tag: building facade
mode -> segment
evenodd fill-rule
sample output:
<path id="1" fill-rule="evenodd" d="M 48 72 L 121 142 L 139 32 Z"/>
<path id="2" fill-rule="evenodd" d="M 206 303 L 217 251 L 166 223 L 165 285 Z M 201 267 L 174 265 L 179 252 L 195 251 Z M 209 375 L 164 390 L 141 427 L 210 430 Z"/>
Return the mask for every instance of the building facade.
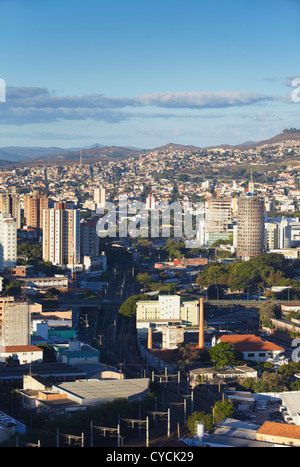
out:
<path id="1" fill-rule="evenodd" d="M 65 264 L 72 265 L 80 264 L 80 210 L 74 209 L 67 209 L 66 203 L 56 203 L 54 208 L 49 208 L 44 210 L 43 223 L 43 260 L 52 262 L 52 264 L 61 266 Z"/>
<path id="2" fill-rule="evenodd" d="M 21 228 L 21 205 L 20 194 L 2 193 L 0 195 L 0 212 L 3 214 L 10 214 L 10 216 L 16 220 L 17 228 Z"/>
<path id="3" fill-rule="evenodd" d="M 5 299 L 0 312 L 0 346 L 26 346 L 30 345 L 30 309 L 27 302 L 16 302 L 12 301 L 8 302 Z"/>
<path id="4" fill-rule="evenodd" d="M 45 195 L 40 195 L 38 191 L 34 191 L 32 195 L 24 195 L 24 217 L 25 225 L 30 228 L 33 228 L 41 230 L 43 229 L 43 215 L 44 209 L 48 209 L 48 199 Z"/>
<path id="5" fill-rule="evenodd" d="M 199 322 L 199 300 L 180 300 L 180 297 L 176 295 L 165 295 L 159 296 L 159 300 L 142 300 L 137 302 L 136 307 L 136 326 L 138 331 L 143 332 L 147 332 L 150 326 L 154 331 L 161 329 L 165 326 L 175 323 L 185 327 L 198 326 Z"/>
<path id="6" fill-rule="evenodd" d="M 264 226 L 265 218 L 265 207 L 263 198 L 250 194 L 240 197 L 238 200 L 237 225 L 237 257 L 242 260 L 248 260 L 263 253 L 265 250 L 265 230 Z"/>
<path id="7" fill-rule="evenodd" d="M 17 224 L 16 219 L 12 218 L 10 214 L 0 214 L 0 271 L 3 272 L 7 268 L 11 268 L 16 266 L 17 258 Z"/>

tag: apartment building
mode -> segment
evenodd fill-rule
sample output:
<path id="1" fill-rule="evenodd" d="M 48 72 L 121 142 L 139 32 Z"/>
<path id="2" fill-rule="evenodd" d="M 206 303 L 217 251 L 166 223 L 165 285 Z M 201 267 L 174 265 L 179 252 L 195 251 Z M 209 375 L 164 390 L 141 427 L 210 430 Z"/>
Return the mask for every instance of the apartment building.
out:
<path id="1" fill-rule="evenodd" d="M 49 261 L 56 265 L 73 265 L 80 264 L 80 210 L 72 209 L 67 209 L 67 203 L 55 203 L 55 207 L 46 209 L 44 211 L 43 222 L 43 257 L 44 261 Z"/>
<path id="2" fill-rule="evenodd" d="M 17 228 L 21 228 L 21 205 L 20 194 L 2 193 L 0 195 L 0 212 L 3 214 L 10 214 L 10 216 L 16 220 Z"/>
<path id="3" fill-rule="evenodd" d="M 212 199 L 207 202 L 206 210 L 205 215 L 205 242 L 207 246 L 213 243 L 217 240 L 220 239 L 228 240 L 230 235 L 233 233 L 233 214 L 232 199 L 219 199 Z"/>
<path id="4" fill-rule="evenodd" d="M 17 256 L 17 224 L 16 219 L 12 218 L 10 214 L 0 214 L 0 272 L 3 272 L 5 268 L 10 268 L 16 266 Z"/>
<path id="5" fill-rule="evenodd" d="M 44 195 L 40 195 L 38 191 L 34 191 L 32 195 L 24 195 L 24 215 L 25 225 L 30 228 L 43 229 L 43 211 L 48 208 L 48 198 Z"/>
<path id="6" fill-rule="evenodd" d="M 264 252 L 265 248 L 265 228 L 264 224 L 265 220 L 265 210 L 264 199 L 251 194 L 244 195 L 246 196 L 241 196 L 238 200 L 237 227 L 237 257 L 243 260 L 248 260 L 253 257 L 258 256 Z"/>

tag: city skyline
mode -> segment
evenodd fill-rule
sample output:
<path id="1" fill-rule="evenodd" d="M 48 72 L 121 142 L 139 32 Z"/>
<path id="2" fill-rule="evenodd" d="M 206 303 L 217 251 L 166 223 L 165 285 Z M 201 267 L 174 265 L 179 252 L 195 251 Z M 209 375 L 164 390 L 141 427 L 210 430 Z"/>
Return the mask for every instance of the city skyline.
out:
<path id="1" fill-rule="evenodd" d="M 292 100 L 292 81 L 300 75 L 296 63 L 296 52 L 299 41 L 298 19 L 300 11 L 299 3 L 293 0 L 271 2 L 245 1 L 242 6 L 237 1 L 223 2 L 188 1 L 138 2 L 134 0 L 109 2 L 89 0 L 83 3 L 75 0 L 70 4 L 56 0 L 50 3 L 31 0 L 27 2 L 1 0 L 0 5 L 0 38 L 3 45 L 0 76 L 6 82 L 6 102 L 0 102 L 0 146 L 42 146 L 77 147 L 95 144 L 151 148 L 170 143 L 201 145 L 238 144 L 250 140 L 258 141 L 280 133 L 283 128 L 299 127 L 299 103 Z"/>

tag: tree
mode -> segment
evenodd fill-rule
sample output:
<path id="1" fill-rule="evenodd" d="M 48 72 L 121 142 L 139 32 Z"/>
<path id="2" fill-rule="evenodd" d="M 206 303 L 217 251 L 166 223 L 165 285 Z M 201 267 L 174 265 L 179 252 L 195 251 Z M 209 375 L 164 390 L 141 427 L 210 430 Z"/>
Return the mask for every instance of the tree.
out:
<path id="1" fill-rule="evenodd" d="M 281 310 L 280 306 L 276 303 L 269 301 L 267 301 L 261 305 L 259 311 L 259 315 L 261 322 L 263 326 L 269 326 L 271 322 L 272 319 L 280 318 L 281 314 Z"/>
<path id="2" fill-rule="evenodd" d="M 229 402 L 223 401 L 219 401 L 215 403 L 214 408 L 214 424 L 216 424 L 220 423 L 223 419 L 228 418 L 232 418 L 234 415 L 234 409 L 233 405 Z"/>
<path id="3" fill-rule="evenodd" d="M 222 342 L 220 342 L 213 347 L 209 349 L 210 358 L 215 364 L 216 369 L 223 368 L 221 367 L 228 366 L 232 366 L 235 362 L 236 361 L 235 350 L 233 344 Z"/>
<path id="4" fill-rule="evenodd" d="M 139 294 L 141 295 L 134 295 L 128 298 L 121 306 L 119 310 L 119 313 L 125 317 L 130 318 L 135 317 L 136 315 L 136 305 L 137 301 L 142 300 L 149 300 L 149 296 L 147 295 Z"/>
<path id="5" fill-rule="evenodd" d="M 195 411 L 193 414 L 188 417 L 187 422 L 187 427 L 190 432 L 194 437 L 196 434 L 196 422 L 200 422 L 204 424 L 205 431 L 208 432 L 212 430 L 214 425 L 213 424 L 213 419 L 212 414 L 209 414 L 205 412 L 200 412 Z"/>
<path id="6" fill-rule="evenodd" d="M 151 276 L 147 273 L 139 273 L 138 275 L 137 273 L 136 279 L 139 285 L 143 288 L 144 288 L 148 289 L 150 286 L 152 281 L 151 280 Z"/>
<path id="7" fill-rule="evenodd" d="M 8 295 L 13 296 L 20 295 L 21 293 L 23 282 L 21 281 L 15 280 L 11 280 L 8 285 L 6 285 L 5 289 Z"/>
<path id="8" fill-rule="evenodd" d="M 180 344 L 177 349 L 173 351 L 172 357 L 172 361 L 176 362 L 179 366 L 184 367 L 185 369 L 194 361 L 195 361 L 199 360 L 200 356 L 200 350 L 192 343 L 189 343 L 185 344 Z"/>

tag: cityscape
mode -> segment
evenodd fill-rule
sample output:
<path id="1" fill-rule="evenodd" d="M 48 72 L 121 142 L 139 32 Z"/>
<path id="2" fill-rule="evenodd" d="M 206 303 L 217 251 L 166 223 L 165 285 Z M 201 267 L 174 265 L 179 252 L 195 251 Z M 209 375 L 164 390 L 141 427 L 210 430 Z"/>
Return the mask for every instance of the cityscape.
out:
<path id="1" fill-rule="evenodd" d="M 300 12 L 297 3 L 273 1 L 272 11 L 256 2 L 245 2 L 245 12 L 232 0 L 226 7 L 218 0 L 218 13 L 206 1 L 164 1 L 158 6 L 129 0 L 127 7 L 117 0 L 118 12 L 102 0 L 74 1 L 74 10 L 55 0 L 52 7 L 30 0 L 28 9 L 19 1 L 14 7 L 6 0 L 0 3 L 0 37 L 11 39 L 0 73 L 0 447 L 96 447 L 104 462 L 196 462 L 202 447 L 300 447 L 300 126 L 299 117 L 300 85 L 290 52 L 282 53 L 285 75 L 276 60 L 264 64 L 263 56 L 271 46 L 266 38 L 300 41 L 295 19 Z M 245 26 L 255 24 L 265 43 L 246 35 L 234 48 L 235 35 L 224 30 L 223 18 L 235 22 L 242 13 Z M 200 14 L 207 15 L 210 24 L 220 28 L 208 47 L 214 59 L 202 45 L 208 26 L 194 30 Z M 223 62 L 219 46 L 223 38 L 228 47 L 228 67 L 233 66 L 220 87 L 213 77 Z M 238 88 L 235 79 L 254 49 L 257 53 L 253 75 Z M 29 46 L 24 60 L 12 36 L 13 29 L 18 40 L 25 28 L 22 16 L 33 26 L 24 39 Z M 161 26 L 161 43 L 155 36 L 151 47 L 141 32 Z M 18 74 L 9 51 L 23 64 L 25 59 L 31 65 Z M 209 70 L 192 92 L 204 64 Z M 85 36 L 80 43 L 76 27 L 82 23 Z M 194 75 L 184 60 L 195 59 Z M 82 72 L 88 62 L 91 66 L 84 83 Z M 46 14 L 49 20 L 43 32 L 40 22 Z M 274 23 L 261 26 L 268 13 Z M 102 78 L 102 89 L 97 91 L 96 78 Z M 101 65 L 93 62 L 94 53 L 101 58 Z M 121 69 L 109 60 L 114 56 Z M 254 72 L 261 73 L 258 85 Z M 119 28 L 113 37 L 112 26 Z"/>

